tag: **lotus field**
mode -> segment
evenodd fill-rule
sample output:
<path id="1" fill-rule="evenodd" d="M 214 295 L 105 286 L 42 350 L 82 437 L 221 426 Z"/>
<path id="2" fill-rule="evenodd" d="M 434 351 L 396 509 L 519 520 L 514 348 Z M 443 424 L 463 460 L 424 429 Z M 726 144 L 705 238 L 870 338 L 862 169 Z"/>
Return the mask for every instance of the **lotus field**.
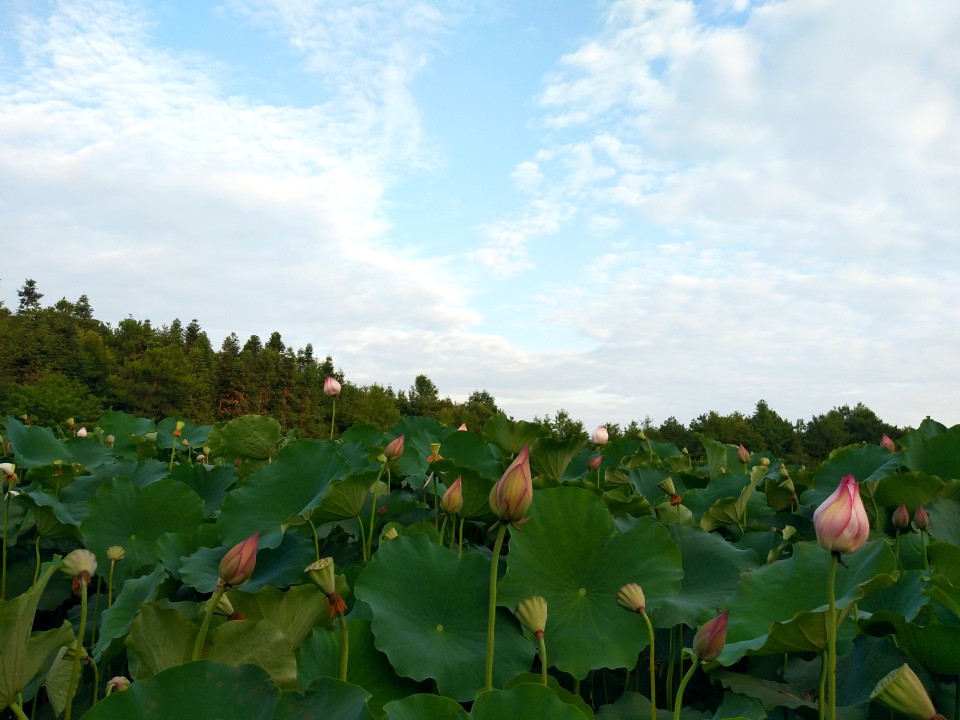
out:
<path id="1" fill-rule="evenodd" d="M 957 718 L 960 693 L 960 432 L 928 419 L 896 440 L 838 448 L 818 467 L 789 467 L 767 453 L 701 438 L 704 460 L 693 460 L 687 450 L 639 436 L 609 441 L 602 427 L 587 441 L 557 441 L 544 426 L 495 415 L 479 434 L 422 417 L 406 417 L 387 432 L 358 424 L 335 439 L 300 439 L 267 416 L 245 416 L 209 427 L 172 417 L 157 422 L 115 411 L 84 426 L 39 427 L 8 416 L 2 423 L 3 557 L 0 611 L 0 717 L 105 720 L 191 718 L 566 719 L 830 718 Z"/>

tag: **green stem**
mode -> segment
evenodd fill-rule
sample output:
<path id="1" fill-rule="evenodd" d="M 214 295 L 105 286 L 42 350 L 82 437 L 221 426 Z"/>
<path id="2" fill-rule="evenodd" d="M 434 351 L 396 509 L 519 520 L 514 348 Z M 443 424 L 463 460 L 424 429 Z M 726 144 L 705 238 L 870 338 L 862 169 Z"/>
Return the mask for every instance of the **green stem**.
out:
<path id="1" fill-rule="evenodd" d="M 818 720 L 825 720 L 826 710 L 826 691 L 827 669 L 828 665 L 827 654 L 825 651 L 821 653 L 821 667 L 819 676 L 818 693 Z"/>
<path id="2" fill-rule="evenodd" d="M 3 530 L 2 536 L 0 536 L 0 544 L 2 544 L 2 575 L 0 575 L 0 600 L 5 600 L 6 596 L 7 554 L 7 544 L 6 539 L 8 520 L 10 494 L 9 489 L 4 496 L 4 507 Z"/>
<path id="3" fill-rule="evenodd" d="M 32 585 L 36 585 L 39 577 L 41 564 L 40 553 L 40 544 L 41 536 L 38 534 L 35 540 L 35 570 Z"/>
<path id="4" fill-rule="evenodd" d="M 362 561 L 366 566 L 368 560 L 366 553 L 366 533 L 359 512 L 356 517 L 359 528 L 359 534 L 361 543 Z"/>
<path id="5" fill-rule="evenodd" d="M 340 680 L 346 682 L 347 678 L 349 647 L 349 643 L 347 622 L 342 612 L 339 612 L 339 622 L 341 630 L 341 647 Z"/>
<path id="6" fill-rule="evenodd" d="M 100 603 L 102 578 L 98 574 L 95 595 L 96 598 L 94 612 L 91 622 L 91 641 L 90 643 L 92 648 L 95 644 L 97 635 L 97 627 L 100 616 Z"/>
<path id="7" fill-rule="evenodd" d="M 173 472 L 172 471 L 174 461 L 174 457 L 176 452 L 176 444 L 177 440 L 174 436 L 173 443 L 171 449 L 171 454 L 169 464 L 169 471 Z"/>
<path id="8" fill-rule="evenodd" d="M 666 682 L 666 700 L 667 710 L 672 710 L 673 696 L 674 663 L 675 641 L 672 627 L 668 632 L 669 643 L 668 654 L 668 660 Z"/>
<path id="9" fill-rule="evenodd" d="M 319 561 L 320 559 L 319 540 L 316 528 L 311 518 L 308 521 L 312 530 L 314 545 L 316 560 Z"/>
<path id="10" fill-rule="evenodd" d="M 214 611 L 220 599 L 225 591 L 224 585 L 219 581 L 213 594 L 206 604 L 204 618 L 200 630 L 196 639 L 191 660 L 195 661 L 199 659 Z"/>
<path id="11" fill-rule="evenodd" d="M 831 556 L 831 564 L 828 577 L 828 591 L 829 607 L 827 620 L 828 660 L 828 720 L 836 720 L 836 667 L 837 663 L 836 650 L 837 628 L 837 613 L 835 596 L 836 570 L 839 558 L 839 553 L 833 552 Z"/>
<path id="12" fill-rule="evenodd" d="M 463 546 L 463 530 L 465 518 L 461 517 L 459 525 L 458 553 L 458 559 L 462 558 Z"/>
<path id="13" fill-rule="evenodd" d="M 445 529 L 447 525 L 448 517 L 445 513 L 443 522 L 440 529 L 440 544 L 442 548 L 444 541 L 445 533 Z M 454 537 L 451 542 L 451 548 L 452 550 L 452 545 Z M 455 532 L 453 534 L 455 537 Z"/>
<path id="14" fill-rule="evenodd" d="M 112 586 L 116 561 L 112 560 L 111 559 L 108 580 L 108 608 L 112 606 Z"/>
<path id="15" fill-rule="evenodd" d="M 895 540 L 895 554 L 896 566 L 898 570 L 903 568 L 900 563 L 899 553 L 900 545 L 900 536 L 901 534 L 899 530 L 897 530 Z"/>
<path id="16" fill-rule="evenodd" d="M 434 500 L 435 522 L 435 527 L 439 527 L 439 516 L 440 506 L 437 487 L 437 481 L 435 480 L 432 486 L 433 490 Z"/>
<path id="17" fill-rule="evenodd" d="M 655 657 L 655 645 L 654 630 L 651 622 L 645 611 L 641 610 L 641 614 L 646 624 L 649 642 L 650 657 L 649 662 L 650 696 L 649 697 L 652 716 L 652 720 L 656 720 L 656 704 Z"/>
<path id="18" fill-rule="evenodd" d="M 334 434 L 334 424 L 336 412 L 336 396 L 333 399 L 333 406 L 331 419 L 330 434 L 330 439 L 333 440 Z"/>
<path id="19" fill-rule="evenodd" d="M 920 531 L 922 552 L 923 556 L 924 569 L 925 571 L 929 569 L 929 564 L 928 560 L 927 547 L 925 540 L 926 531 L 921 529 Z"/>
<path id="20" fill-rule="evenodd" d="M 694 660 L 690 668 L 683 677 L 678 688 L 676 699 L 674 705 L 674 720 L 679 720 L 682 707 L 683 697 L 686 686 L 700 663 L 699 657 L 694 659 Z"/>
<path id="21" fill-rule="evenodd" d="M 15 702 L 11 702 L 9 707 L 16 717 L 20 720 L 30 720 L 23 711 L 21 706 Z"/>
<path id="22" fill-rule="evenodd" d="M 86 627 L 87 605 L 87 581 L 81 579 L 80 584 L 81 609 L 78 633 L 72 668 L 66 695 L 64 720 L 70 720 L 72 716 L 72 704 L 80 678 L 80 666 Z"/>
<path id="23" fill-rule="evenodd" d="M 95 705 L 98 701 L 99 681 L 99 671 L 96 663 L 90 657 L 90 663 L 93 669 L 94 677 L 93 689 L 92 694 L 92 701 L 91 706 Z"/>
<path id="24" fill-rule="evenodd" d="M 540 656 L 542 675 L 542 685 L 547 688 L 548 684 L 548 669 L 545 639 L 544 635 L 541 632 L 538 637 L 539 643 Z"/>
<path id="25" fill-rule="evenodd" d="M 485 690 L 493 690 L 494 639 L 499 558 L 506 532 L 507 526 L 502 520 L 495 540 L 491 562 L 488 615 L 487 636 L 485 667 L 485 681 L 484 686 Z"/>
<path id="26" fill-rule="evenodd" d="M 376 509 L 377 491 L 379 483 L 386 466 L 385 462 L 381 467 L 373 486 L 373 493 L 371 505 L 371 514 L 369 530 L 369 537 L 366 541 L 366 549 L 364 553 L 365 562 L 368 562 L 372 556 L 372 548 L 374 529 L 376 522 Z"/>

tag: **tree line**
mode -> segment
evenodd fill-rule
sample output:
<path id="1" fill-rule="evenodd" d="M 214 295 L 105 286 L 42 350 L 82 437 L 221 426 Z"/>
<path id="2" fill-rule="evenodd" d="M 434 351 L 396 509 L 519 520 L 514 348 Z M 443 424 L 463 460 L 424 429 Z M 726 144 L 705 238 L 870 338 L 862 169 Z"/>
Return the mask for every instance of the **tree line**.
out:
<path id="1" fill-rule="evenodd" d="M 0 416 L 10 415 L 47 426 L 64 426 L 68 418 L 90 423 L 112 409 L 155 419 L 179 415 L 198 423 L 213 423 L 252 413 L 274 416 L 286 430 L 296 428 L 301 437 L 324 437 L 329 435 L 333 405 L 322 389 L 328 375 L 342 384 L 335 420 L 337 433 L 361 422 L 386 429 L 404 416 L 423 415 L 481 433 L 486 420 L 500 411 L 488 390 L 476 390 L 462 403 L 443 396 L 426 374 L 420 374 L 406 391 L 375 383 L 363 385 L 351 383 L 328 355 L 320 360 L 311 343 L 298 350 L 286 345 L 276 330 L 265 341 L 253 334 L 243 342 L 232 332 L 216 351 L 196 318 L 184 326 L 179 318 L 161 327 L 129 317 L 114 325 L 96 319 L 87 295 L 45 306 L 35 280 L 27 279 L 18 292 L 18 308 L 0 307 Z M 706 412 L 685 425 L 672 416 L 658 425 L 648 417 L 625 426 L 607 423 L 610 438 L 641 435 L 687 448 L 693 458 L 702 456 L 701 434 L 725 443 L 742 444 L 751 450 L 766 450 L 793 463 L 809 464 L 821 461 L 835 448 L 857 442 L 877 443 L 884 434 L 896 439 L 903 430 L 885 422 L 863 404 L 840 406 L 806 420 L 786 420 L 760 399 L 752 414 Z M 547 426 L 556 438 L 588 437 L 582 422 L 560 408 L 554 416 L 533 419 Z"/>

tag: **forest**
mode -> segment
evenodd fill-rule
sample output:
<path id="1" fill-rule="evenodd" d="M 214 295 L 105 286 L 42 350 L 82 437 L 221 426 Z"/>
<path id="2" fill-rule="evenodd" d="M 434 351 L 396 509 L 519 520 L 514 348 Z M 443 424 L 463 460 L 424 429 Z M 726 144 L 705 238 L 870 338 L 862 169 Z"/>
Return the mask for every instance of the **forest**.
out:
<path id="1" fill-rule="evenodd" d="M 184 325 L 179 317 L 159 326 L 131 315 L 115 324 L 98 320 L 85 293 L 72 302 L 64 297 L 50 306 L 42 303 L 44 296 L 33 279 L 27 279 L 17 292 L 17 308 L 0 305 L 0 416 L 12 416 L 28 423 L 65 428 L 71 418 L 75 424 L 92 423 L 113 409 L 152 419 L 184 415 L 199 423 L 223 422 L 247 414 L 269 415 L 302 438 L 329 436 L 332 419 L 337 433 L 362 423 L 384 430 L 407 416 L 423 416 L 481 433 L 486 420 L 502 411 L 489 391 L 477 388 L 461 403 L 444 396 L 426 373 L 417 375 L 408 389 L 395 389 L 389 385 L 352 383 L 329 354 L 320 359 L 312 343 L 298 349 L 285 345 L 280 331 L 272 331 L 265 342 L 256 334 L 242 341 L 234 332 L 226 337 L 217 351 L 196 318 Z M 759 398 L 751 413 L 707 411 L 685 424 L 673 416 L 657 424 L 647 415 L 624 426 L 607 422 L 610 438 L 640 435 L 674 443 L 697 459 L 704 452 L 700 437 L 767 451 L 793 464 L 812 465 L 824 460 L 833 449 L 858 442 L 877 444 L 884 434 L 896 440 L 905 430 L 885 422 L 864 404 L 837 406 L 807 419 L 786 419 Z M 587 438 L 588 429 L 561 407 L 552 415 L 532 419 L 546 426 L 557 439 Z M 343 385 L 334 419 L 332 404 L 322 391 L 327 376 L 334 377 Z"/>

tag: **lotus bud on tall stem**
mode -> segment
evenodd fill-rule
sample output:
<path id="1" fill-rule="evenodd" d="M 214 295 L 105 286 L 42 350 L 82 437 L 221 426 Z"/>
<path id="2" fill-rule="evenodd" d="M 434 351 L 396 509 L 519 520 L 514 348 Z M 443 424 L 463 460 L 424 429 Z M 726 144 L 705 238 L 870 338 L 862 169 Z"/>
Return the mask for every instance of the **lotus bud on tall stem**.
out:
<path id="1" fill-rule="evenodd" d="M 674 720 L 679 720 L 683 704 L 682 700 L 685 688 L 698 666 L 702 663 L 710 662 L 718 657 L 725 644 L 729 614 L 729 610 L 707 622 L 698 630 L 694 637 L 692 649 L 690 653 L 693 661 L 690 668 L 681 680 L 674 705 Z"/>
<path id="2" fill-rule="evenodd" d="M 182 435 L 182 431 L 185 426 L 185 421 L 177 421 L 173 435 L 173 440 L 171 448 L 171 454 L 169 464 L 169 470 L 172 471 L 176 451 L 176 447 L 179 439 Z"/>
<path id="3" fill-rule="evenodd" d="M 2 544 L 2 569 L 0 569 L 0 600 L 6 600 L 7 554 L 7 547 L 6 538 L 9 516 L 9 502 L 14 495 L 18 477 L 15 471 L 16 467 L 13 463 L 1 463 L 0 468 L 0 473 L 7 487 L 3 499 L 3 519 L 2 536 L 0 536 L 0 544 Z"/>
<path id="4" fill-rule="evenodd" d="M 380 480 L 385 470 L 389 473 L 389 468 L 385 459 L 381 466 L 373 486 L 370 521 L 367 538 L 363 538 L 362 527 L 361 530 L 362 556 L 364 564 L 368 563 L 372 556 L 372 547 L 374 530 L 376 522 L 377 500 L 377 492 Z"/>
<path id="5" fill-rule="evenodd" d="M 77 690 L 80 677 L 80 662 L 84 654 L 83 645 L 86 630 L 87 608 L 87 589 L 92 577 L 95 573 L 97 566 L 96 558 L 93 553 L 85 549 L 77 549 L 68 554 L 63 560 L 61 571 L 72 577 L 73 592 L 81 598 L 81 610 L 76 645 L 65 703 L 65 720 L 70 720 L 72 716 L 72 702 Z"/>
<path id="6" fill-rule="evenodd" d="M 488 613 L 487 638 L 485 663 L 484 690 L 493 690 L 494 641 L 499 558 L 507 528 L 507 524 L 501 523 L 498 528 L 493 550 L 491 561 Z"/>
<path id="7" fill-rule="evenodd" d="M 110 546 L 107 551 L 107 556 L 110 562 L 110 568 L 108 582 L 108 608 L 112 606 L 112 594 L 114 570 L 117 563 L 125 557 L 125 549 L 121 546 Z"/>
<path id="8" fill-rule="evenodd" d="M 341 384 L 334 378 L 329 376 L 325 379 L 323 391 L 326 396 L 333 398 L 333 405 L 330 430 L 330 439 L 332 440 L 334 436 L 336 405 L 336 399 L 341 391 Z"/>
<path id="9" fill-rule="evenodd" d="M 920 532 L 924 566 L 924 570 L 929 570 L 929 565 L 927 547 L 925 538 L 930 522 L 928 514 L 921 503 L 914 514 L 914 523 Z"/>
<path id="10" fill-rule="evenodd" d="M 346 682 L 347 678 L 349 651 L 349 640 L 347 623 L 344 615 L 346 608 L 344 601 L 337 591 L 336 586 L 335 565 L 333 559 L 329 557 L 325 557 L 309 565 L 305 570 L 311 579 L 327 597 L 331 619 L 335 614 L 338 618 L 341 630 L 341 649 L 340 680 Z"/>
<path id="11" fill-rule="evenodd" d="M 196 639 L 192 656 L 192 660 L 198 660 L 205 642 L 211 619 L 225 591 L 245 583 L 253 573 L 255 566 L 260 532 L 258 530 L 250 537 L 231 548 L 223 557 L 218 568 L 218 581 L 213 594 L 206 603 L 201 627 Z"/>
<path id="12" fill-rule="evenodd" d="M 617 600 L 621 606 L 631 612 L 635 612 L 641 615 L 645 622 L 648 636 L 650 657 L 649 663 L 650 701 L 652 720 L 656 720 L 656 687 L 655 664 L 655 638 L 652 624 L 645 610 L 645 596 L 640 585 L 634 583 L 630 583 L 621 587 L 618 593 Z"/>
<path id="13" fill-rule="evenodd" d="M 548 665 L 545 641 L 545 626 L 547 618 L 547 600 L 541 596 L 534 596 L 523 599 L 517 606 L 515 613 L 522 625 L 528 629 L 538 639 L 541 667 L 541 682 L 544 687 L 548 687 Z"/>

